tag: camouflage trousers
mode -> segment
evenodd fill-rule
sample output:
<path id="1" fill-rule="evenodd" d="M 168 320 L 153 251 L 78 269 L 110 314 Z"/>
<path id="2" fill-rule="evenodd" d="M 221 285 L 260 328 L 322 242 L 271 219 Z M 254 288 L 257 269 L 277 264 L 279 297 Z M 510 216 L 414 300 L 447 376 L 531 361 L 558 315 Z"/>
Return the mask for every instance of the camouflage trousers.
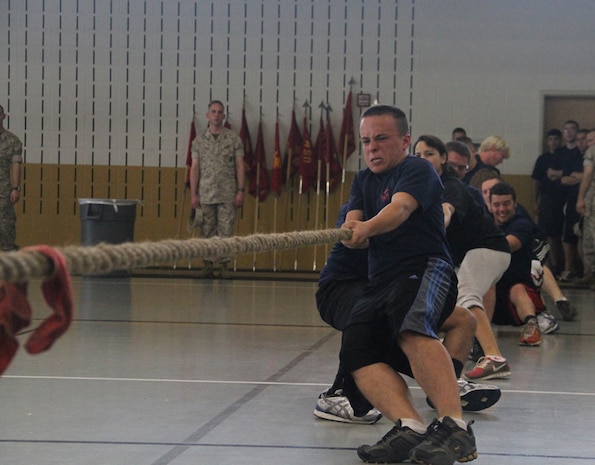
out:
<path id="1" fill-rule="evenodd" d="M 595 273 L 595 203 L 594 192 L 588 191 L 586 197 L 586 213 L 583 222 L 583 227 L 582 248 L 584 271 L 586 273 Z"/>
<path id="2" fill-rule="evenodd" d="M 0 249 L 3 251 L 17 250 L 18 248 L 15 243 L 16 239 L 16 216 L 14 207 L 9 198 L 0 198 Z"/>
<path id="3" fill-rule="evenodd" d="M 202 236 L 206 238 L 216 237 L 227 238 L 232 236 L 234 226 L 236 218 L 236 209 L 232 203 L 220 203 L 218 204 L 212 204 L 202 205 L 203 215 L 203 221 L 201 226 Z M 218 262 L 222 263 L 231 261 L 229 257 L 207 257 L 203 259 L 207 262 Z"/>

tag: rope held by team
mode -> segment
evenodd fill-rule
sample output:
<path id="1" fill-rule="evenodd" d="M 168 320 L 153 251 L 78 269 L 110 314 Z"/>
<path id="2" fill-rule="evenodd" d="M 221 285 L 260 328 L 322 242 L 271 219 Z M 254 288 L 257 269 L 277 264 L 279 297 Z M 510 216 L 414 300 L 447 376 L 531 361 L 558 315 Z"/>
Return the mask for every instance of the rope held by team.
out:
<path id="1" fill-rule="evenodd" d="M 55 249 L 64 256 L 70 274 L 104 274 L 116 270 L 142 268 L 170 263 L 179 260 L 187 260 L 208 257 L 227 256 L 331 243 L 349 239 L 352 232 L 346 229 L 325 229 L 313 231 L 300 231 L 272 234 L 257 234 L 224 238 L 169 240 L 154 242 L 127 243 L 119 244 L 101 244 L 89 247 L 71 246 Z M 15 282 L 22 282 L 32 278 L 49 277 L 53 272 L 53 262 L 46 256 L 34 250 L 24 250 L 0 254 L 0 281 Z"/>

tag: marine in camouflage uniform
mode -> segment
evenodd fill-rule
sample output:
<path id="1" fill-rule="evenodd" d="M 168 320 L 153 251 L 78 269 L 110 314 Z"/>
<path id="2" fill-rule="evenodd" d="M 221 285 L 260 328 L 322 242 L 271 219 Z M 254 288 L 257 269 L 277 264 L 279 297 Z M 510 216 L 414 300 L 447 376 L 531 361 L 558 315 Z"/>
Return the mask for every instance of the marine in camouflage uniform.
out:
<path id="1" fill-rule="evenodd" d="M 591 144 L 585 153 L 583 159 L 583 178 L 580 185 L 576 208 L 578 212 L 583 218 L 582 245 L 582 256 L 584 268 L 584 277 L 576 281 L 579 284 L 591 285 L 591 290 L 595 290 L 595 130 L 591 130 L 587 136 L 588 143 Z"/>
<path id="2" fill-rule="evenodd" d="M 209 126 L 205 132 L 194 140 L 192 144 L 192 162 L 190 179 L 192 202 L 192 208 L 202 208 L 203 220 L 201 227 L 203 237 L 208 238 L 216 236 L 224 238 L 232 236 L 232 232 L 236 217 L 236 208 L 243 206 L 245 177 L 244 170 L 244 152 L 241 140 L 236 133 L 222 125 L 225 117 L 223 104 L 218 101 L 214 101 L 209 104 L 207 115 Z M 222 277 L 230 257 L 216 258 L 210 257 L 205 260 L 205 267 L 203 274 L 208 277 L 213 274 L 213 261 L 218 260 L 222 265 Z"/>
<path id="3" fill-rule="evenodd" d="M 16 217 L 14 205 L 20 198 L 20 166 L 22 162 L 22 143 L 15 135 L 4 128 L 3 123 L 6 116 L 4 112 L 4 108 L 0 105 L 0 247 L 2 251 L 6 251 L 17 250 L 16 239 Z"/>

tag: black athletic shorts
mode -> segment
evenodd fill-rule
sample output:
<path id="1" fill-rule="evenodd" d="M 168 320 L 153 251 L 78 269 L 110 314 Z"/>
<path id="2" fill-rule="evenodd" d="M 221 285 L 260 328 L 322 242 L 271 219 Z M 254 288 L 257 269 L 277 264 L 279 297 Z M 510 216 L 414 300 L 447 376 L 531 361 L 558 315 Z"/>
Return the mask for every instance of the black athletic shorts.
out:
<path id="1" fill-rule="evenodd" d="M 578 244 L 578 237 L 575 233 L 574 227 L 580 220 L 580 216 L 576 209 L 577 196 L 569 196 L 566 204 L 565 211 L 565 217 L 563 237 L 563 242 L 570 244 Z"/>
<path id="2" fill-rule="evenodd" d="M 563 195 L 550 193 L 540 193 L 539 214 L 537 220 L 537 224 L 547 237 L 561 237 L 564 229 L 564 207 L 565 199 Z"/>
<path id="3" fill-rule="evenodd" d="M 395 343 L 398 334 L 407 330 L 437 338 L 438 330 L 454 309 L 457 296 L 457 281 L 454 269 L 449 263 L 437 258 L 422 259 L 385 274 L 369 283 L 364 292 L 363 296 L 354 307 L 351 317 L 344 331 L 341 352 L 341 365 L 346 372 L 352 372 L 359 368 L 380 362 L 388 363 L 397 371 L 409 375 L 408 362 L 405 356 Z"/>
<path id="4" fill-rule="evenodd" d="M 320 283 L 316 295 L 316 303 L 322 320 L 334 328 L 340 331 L 344 330 L 346 326 L 352 310 L 357 301 L 361 298 L 368 283 L 367 279 L 356 278 L 354 279 L 330 280 Z"/>

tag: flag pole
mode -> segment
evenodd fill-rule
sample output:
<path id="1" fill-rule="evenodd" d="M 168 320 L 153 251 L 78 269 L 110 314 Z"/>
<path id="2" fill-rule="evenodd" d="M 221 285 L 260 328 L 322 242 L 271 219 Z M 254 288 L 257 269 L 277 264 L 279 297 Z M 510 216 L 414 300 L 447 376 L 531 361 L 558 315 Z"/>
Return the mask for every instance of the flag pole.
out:
<path id="1" fill-rule="evenodd" d="M 343 197 L 346 178 L 346 166 L 348 146 L 348 137 L 344 137 L 343 145 L 342 162 L 342 177 L 340 193 L 340 199 L 342 205 L 344 202 Z M 353 85 L 356 83 L 355 79 L 352 77 L 348 83 L 349 85 L 349 91 L 351 94 Z M 343 118 L 347 117 L 344 110 Z"/>
<path id="2" fill-rule="evenodd" d="M 186 166 L 187 160 L 185 162 L 186 168 L 185 173 L 184 186 L 182 200 L 182 205 L 179 217 L 179 221 L 177 234 L 176 238 L 179 239 L 181 238 L 181 233 L 184 217 L 185 208 L 187 200 L 187 192 L 190 188 L 189 182 L 191 166 Z M 195 115 L 196 113 L 195 106 L 193 106 L 193 111 L 191 127 L 190 131 L 191 139 L 193 135 L 193 130 L 195 131 L 196 126 L 195 123 Z M 173 264 L 173 270 L 177 269 L 177 259 Z M 191 147 L 192 142 L 190 139 L 188 149 L 189 151 Z M 191 266 L 191 262 L 189 259 L 189 269 Z M 188 158 L 188 152 L 187 155 Z"/>
<path id="3" fill-rule="evenodd" d="M 317 178 L 316 199 L 314 223 L 314 228 L 318 230 L 318 224 L 320 204 L 320 185 L 321 177 L 320 173 L 321 169 L 321 161 L 319 158 L 317 161 Z M 313 271 L 316 271 L 317 267 L 317 245 L 314 245 L 313 260 Z"/>
<path id="4" fill-rule="evenodd" d="M 184 186 L 183 193 L 181 211 L 180 209 L 179 218 L 180 216 L 179 223 L 176 238 L 179 239 L 181 238 L 181 232 L 184 214 L 186 199 L 186 190 L 187 190 L 186 186 Z M 178 269 L 177 268 L 177 260 L 174 260 L 173 267 L 174 270 Z"/>
<path id="5" fill-rule="evenodd" d="M 346 166 L 345 168 L 347 158 L 348 140 L 347 136 L 344 139 L 342 159 L 342 178 L 340 194 L 340 201 L 342 205 L 344 202 L 343 197 L 344 193 L 344 189 L 346 178 Z"/>
<path id="6" fill-rule="evenodd" d="M 286 191 L 284 194 L 284 227 L 286 231 L 289 221 L 289 203 L 291 199 L 293 202 L 294 192 L 294 183 L 291 178 L 291 174 L 293 162 L 293 148 L 289 140 L 287 142 L 287 160 L 286 179 L 285 177 L 286 185 Z M 288 136 L 291 134 L 291 128 L 293 124 L 293 120 L 295 108 L 295 90 L 294 93 L 294 97 L 292 105 L 292 120 L 290 124 L 290 130 Z M 280 262 L 282 263 L 283 252 L 280 250 Z"/>
<path id="7" fill-rule="evenodd" d="M 243 209 L 244 205 L 243 204 L 238 213 L 236 210 L 234 229 L 235 227 L 235 236 L 240 236 L 240 228 L 241 218 L 238 218 L 238 214 L 241 217 L 243 214 Z M 238 259 L 237 255 L 233 255 L 233 265 L 232 269 L 235 273 L 237 270 L 237 265 Z M 245 107 L 246 96 L 246 92 L 243 88 L 242 107 L 243 111 Z M 230 112 L 229 111 L 229 105 L 227 106 L 225 122 L 227 124 L 229 121 Z M 229 127 L 231 130 L 231 125 L 229 122 Z M 247 197 L 244 195 L 244 199 Z"/>
<path id="8" fill-rule="evenodd" d="M 291 169 L 292 160 L 293 154 L 293 150 L 289 146 L 287 154 L 287 160 L 286 183 L 286 192 L 282 195 L 284 195 L 283 207 L 284 211 L 284 226 L 287 227 L 289 211 L 289 200 L 293 193 L 293 181 L 290 185 Z M 282 251 L 279 251 L 280 263 L 282 263 Z M 276 203 L 275 205 L 275 214 L 276 212 Z M 281 271 L 281 265 L 278 270 Z"/>
<path id="9" fill-rule="evenodd" d="M 298 200 L 297 217 L 296 230 L 300 231 L 301 214 L 301 210 L 303 187 L 303 176 L 300 172 L 299 179 Z M 299 248 L 295 247 L 294 267 L 294 271 L 298 270 L 297 269 L 298 263 L 298 252 Z M 304 118 L 307 117 L 310 106 L 309 102 L 306 100 L 302 106 L 304 107 Z"/>
<path id="10" fill-rule="evenodd" d="M 298 231 L 300 230 L 301 210 L 302 193 L 303 185 L 303 177 L 300 173 L 299 179 L 298 198 L 297 215 L 296 230 Z M 294 267 L 294 271 L 298 270 L 297 269 L 298 263 L 298 252 L 299 248 L 297 247 L 295 248 Z"/>
<path id="11" fill-rule="evenodd" d="M 329 229 L 329 208 L 330 186 L 330 157 L 334 155 L 327 150 L 326 168 L 325 199 L 325 206 L 324 221 L 325 229 Z M 328 103 L 326 107 L 327 115 L 327 122 L 330 126 L 330 119 L 329 112 L 332 112 L 332 107 Z M 326 135 L 327 139 L 327 148 L 332 146 L 329 143 L 330 131 L 327 131 Z M 325 254 L 325 261 L 328 256 L 328 244 L 324 244 Z M 334 146 L 334 142 L 332 145 Z"/>
<path id="12" fill-rule="evenodd" d="M 276 192 L 274 193 L 273 216 L 273 233 L 277 233 L 277 218 L 278 196 Z M 273 171 L 275 168 L 275 159 L 277 151 L 278 131 L 279 111 L 277 106 L 276 113 L 275 140 L 275 145 L 273 159 Z M 273 271 L 276 272 L 277 270 L 277 251 L 275 248 L 273 251 Z"/>
<path id="13" fill-rule="evenodd" d="M 278 197 L 276 194 L 274 197 L 274 204 L 273 225 L 273 234 L 277 233 L 277 215 Z M 273 251 L 273 271 L 277 273 L 277 253 L 276 249 L 274 250 Z"/>
<path id="14" fill-rule="evenodd" d="M 322 162 L 320 158 L 317 153 L 317 179 L 315 211 L 314 224 L 314 229 L 318 229 L 319 216 L 320 204 L 320 198 L 321 168 Z M 313 258 L 313 271 L 316 271 L 317 267 L 317 247 L 318 246 L 314 245 Z M 322 123 L 320 131 L 324 131 L 324 124 L 322 121 L 322 114 L 325 108 L 324 102 L 321 102 L 319 106 L 321 110 L 321 115 L 320 119 Z M 326 144 L 326 135 L 325 137 L 324 143 Z M 323 141 L 319 139 L 321 144 Z M 318 146 L 317 148 L 319 151 L 320 149 Z"/>
<path id="15" fill-rule="evenodd" d="M 260 198 L 260 161 L 257 161 L 256 170 L 256 202 L 254 216 L 254 234 L 257 234 L 258 230 L 258 217 L 260 201 L 259 196 Z M 256 252 L 253 253 L 252 272 L 256 271 Z"/>

